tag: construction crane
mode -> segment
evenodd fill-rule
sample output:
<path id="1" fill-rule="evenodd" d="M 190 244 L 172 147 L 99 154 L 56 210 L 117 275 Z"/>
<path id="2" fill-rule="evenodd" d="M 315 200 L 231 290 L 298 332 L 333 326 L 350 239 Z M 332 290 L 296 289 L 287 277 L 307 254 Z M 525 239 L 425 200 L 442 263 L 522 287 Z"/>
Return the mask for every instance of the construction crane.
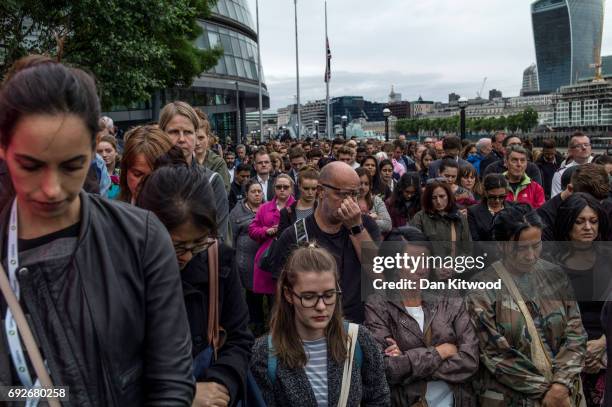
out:
<path id="1" fill-rule="evenodd" d="M 485 77 L 483 81 L 482 85 L 479 92 L 477 92 L 477 98 L 479 99 L 483 98 L 481 96 L 485 86 L 487 79 L 487 77 Z"/>

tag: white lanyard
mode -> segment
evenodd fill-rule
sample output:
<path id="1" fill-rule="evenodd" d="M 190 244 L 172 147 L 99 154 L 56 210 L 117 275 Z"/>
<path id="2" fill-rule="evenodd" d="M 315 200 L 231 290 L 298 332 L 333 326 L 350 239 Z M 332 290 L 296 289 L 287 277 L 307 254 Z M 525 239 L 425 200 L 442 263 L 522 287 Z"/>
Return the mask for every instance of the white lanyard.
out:
<path id="1" fill-rule="evenodd" d="M 5 330 L 13 362 L 21 383 L 28 389 L 33 388 L 40 387 L 40 383 L 38 379 L 33 383 L 27 364 L 19 335 L 17 326 L 12 314 L 11 310 L 7 307 L 5 322 Z M 9 224 L 7 253 L 8 271 L 10 285 L 18 300 L 20 299 L 20 293 L 19 284 L 16 273 L 19 266 L 18 253 L 18 229 L 17 206 L 17 199 L 15 199 L 12 205 Z M 38 403 L 38 398 L 34 399 L 28 399 L 26 406 L 36 406 Z"/>

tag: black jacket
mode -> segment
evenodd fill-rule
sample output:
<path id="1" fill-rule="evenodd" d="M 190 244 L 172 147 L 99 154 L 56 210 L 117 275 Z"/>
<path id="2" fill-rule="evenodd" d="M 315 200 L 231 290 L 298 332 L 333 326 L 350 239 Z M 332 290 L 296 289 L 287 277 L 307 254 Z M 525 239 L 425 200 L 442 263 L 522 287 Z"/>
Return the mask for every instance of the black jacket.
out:
<path id="1" fill-rule="evenodd" d="M 207 371 L 205 381 L 211 381 L 221 383 L 228 389 L 230 397 L 230 406 L 234 406 L 245 395 L 246 378 L 251 350 L 254 340 L 252 335 L 248 328 L 248 309 L 244 298 L 242 286 L 236 270 L 233 266 L 234 252 L 229 246 L 221 245 L 219 249 L 219 324 L 226 332 L 225 341 L 218 353 L 217 359 Z M 193 345 L 192 352 L 194 357 L 208 346 L 207 330 L 208 316 L 209 285 L 208 252 L 202 252 L 190 261 L 181 273 L 183 284 L 185 304 L 189 321 Z"/>
<path id="2" fill-rule="evenodd" d="M 482 159 L 480 166 L 480 173 L 482 178 L 484 178 L 484 173 L 487 167 L 491 164 L 497 161 L 502 160 L 503 160 L 503 155 L 494 150 L 492 150 L 487 156 Z"/>
<path id="3" fill-rule="evenodd" d="M 561 164 L 563 160 L 563 156 L 557 152 L 555 158 L 555 162 L 551 163 L 544 160 L 543 156 L 540 156 L 535 163 L 538 167 L 540 171 L 542 176 L 542 180 L 543 184 L 541 185 L 544 189 L 546 199 L 549 200 L 551 195 L 551 190 L 553 177 L 555 173 L 559 169 Z"/>
<path id="4" fill-rule="evenodd" d="M 0 160 L 0 213 L 14 197 L 14 191 L 12 186 L 12 182 L 8 173 L 8 169 L 4 160 Z"/>
<path id="5" fill-rule="evenodd" d="M 230 184 L 230 192 L 228 197 L 229 205 L 229 209 L 230 213 L 238 202 L 244 198 L 246 194 L 243 186 L 238 184 L 235 181 Z"/>
<path id="6" fill-rule="evenodd" d="M 108 200 L 81 192 L 81 219 L 77 247 L 69 264 L 64 272 L 66 300 L 56 303 L 49 291 L 49 284 L 44 276 L 45 264 L 41 263 L 18 271 L 22 302 L 31 317 L 33 329 L 49 368 L 53 382 L 70 387 L 70 401 L 63 405 L 87 406 L 92 405 L 115 406 L 163 405 L 190 406 L 194 395 L 192 372 L 191 343 L 177 262 L 170 238 L 165 228 L 153 214 L 124 203 Z M 11 385 L 11 364 L 3 328 L 0 343 L 0 385 Z M 6 231 L 10 209 L 5 207 L 0 218 L 0 247 L 6 247 Z M 84 365 L 84 357 L 77 350 L 89 355 L 95 352 L 99 366 Z M 79 302 L 67 301 L 78 297 Z M 91 382 L 85 383 L 86 376 Z"/>
<path id="7" fill-rule="evenodd" d="M 467 208 L 468 212 L 468 222 L 471 236 L 473 241 L 493 241 L 491 228 L 492 226 L 493 216 L 489 210 L 486 203 L 484 201 L 479 204 L 471 206 Z"/>

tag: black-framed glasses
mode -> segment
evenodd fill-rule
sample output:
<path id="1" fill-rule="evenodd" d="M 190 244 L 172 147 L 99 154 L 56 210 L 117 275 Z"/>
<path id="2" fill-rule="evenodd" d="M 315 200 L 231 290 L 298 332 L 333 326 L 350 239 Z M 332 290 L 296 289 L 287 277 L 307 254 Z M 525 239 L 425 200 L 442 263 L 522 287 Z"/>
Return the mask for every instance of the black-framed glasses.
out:
<path id="1" fill-rule="evenodd" d="M 327 184 L 323 183 L 319 184 L 322 186 L 333 190 L 344 199 L 351 197 L 356 199 L 360 197 L 360 192 L 359 190 L 349 191 L 345 191 L 340 188 Z"/>
<path id="2" fill-rule="evenodd" d="M 507 195 L 505 194 L 501 195 L 487 195 L 487 200 L 493 201 L 495 200 L 502 201 L 506 199 Z"/>
<path id="3" fill-rule="evenodd" d="M 196 241 L 195 241 L 193 245 L 187 246 L 183 244 L 174 244 L 174 249 L 177 257 L 181 257 L 188 252 L 191 252 L 192 256 L 207 250 L 211 246 L 215 243 L 216 239 L 213 237 L 207 236 Z"/>
<path id="4" fill-rule="evenodd" d="M 290 292 L 295 296 L 300 299 L 301 304 L 303 308 L 312 308 L 316 307 L 320 300 L 326 305 L 334 305 L 336 302 L 338 297 L 342 294 L 341 290 L 337 289 L 333 290 L 329 290 L 325 292 L 321 295 L 314 293 L 309 293 L 311 292 L 301 294 L 301 295 L 290 289 Z"/>

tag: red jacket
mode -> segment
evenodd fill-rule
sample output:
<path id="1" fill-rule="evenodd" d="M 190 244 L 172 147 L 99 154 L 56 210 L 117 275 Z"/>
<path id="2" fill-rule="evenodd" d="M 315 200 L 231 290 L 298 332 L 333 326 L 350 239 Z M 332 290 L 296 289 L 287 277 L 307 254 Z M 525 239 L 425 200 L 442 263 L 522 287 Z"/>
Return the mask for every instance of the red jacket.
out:
<path id="1" fill-rule="evenodd" d="M 536 209 L 543 205 L 545 201 L 545 196 L 543 188 L 536 182 L 532 180 L 525 173 L 525 175 L 521 183 L 515 191 L 512 191 L 510 186 L 506 199 L 506 200 L 512 202 L 527 203 L 534 209 Z M 507 172 L 503 174 L 507 176 Z"/>

